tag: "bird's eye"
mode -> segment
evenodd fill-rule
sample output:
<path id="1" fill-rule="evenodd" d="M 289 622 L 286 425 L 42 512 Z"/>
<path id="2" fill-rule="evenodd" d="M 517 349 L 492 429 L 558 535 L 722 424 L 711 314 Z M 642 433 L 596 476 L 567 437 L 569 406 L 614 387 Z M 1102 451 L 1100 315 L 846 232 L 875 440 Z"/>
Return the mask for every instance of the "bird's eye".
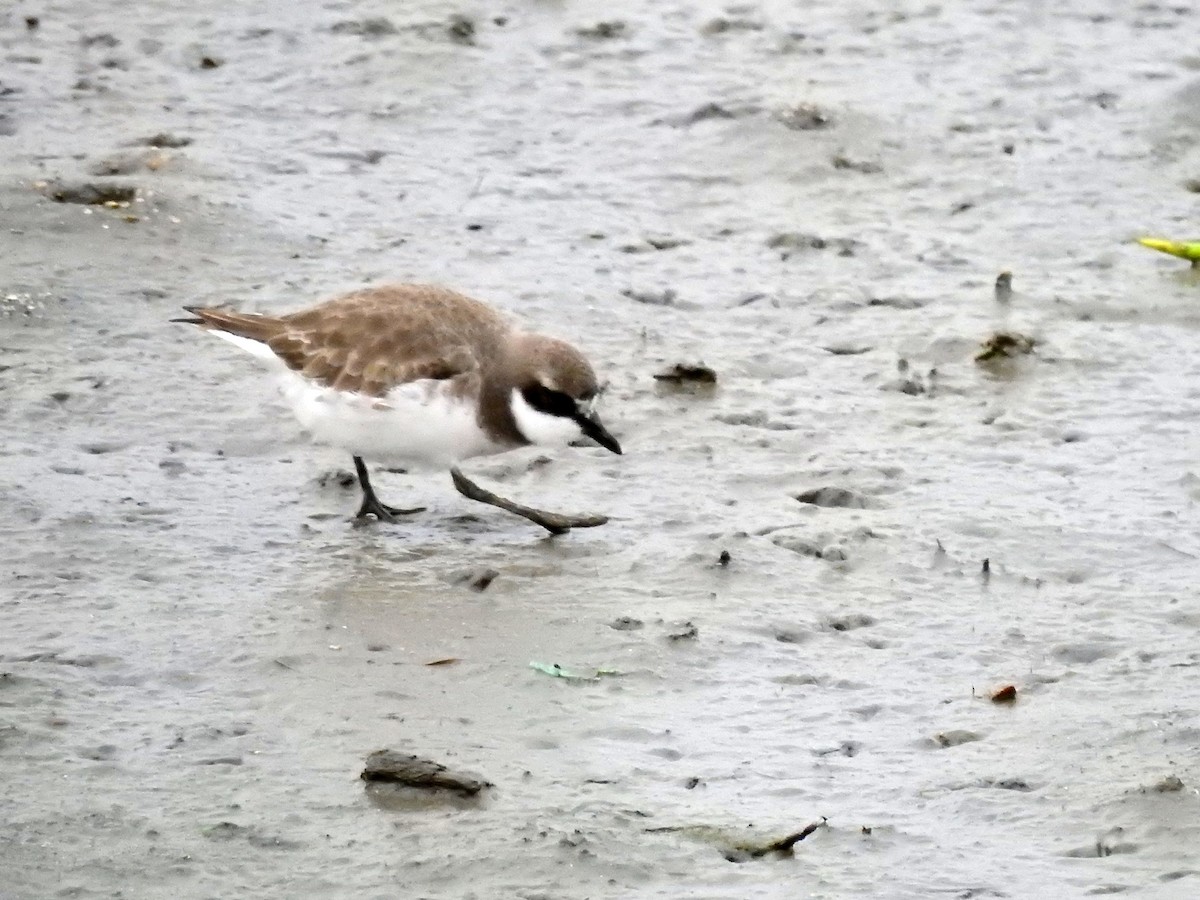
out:
<path id="1" fill-rule="evenodd" d="M 578 412 L 576 403 L 570 396 L 563 392 L 550 389 L 540 384 L 536 383 L 522 389 L 522 396 L 529 405 L 540 412 L 550 415 L 567 418 L 573 418 Z"/>

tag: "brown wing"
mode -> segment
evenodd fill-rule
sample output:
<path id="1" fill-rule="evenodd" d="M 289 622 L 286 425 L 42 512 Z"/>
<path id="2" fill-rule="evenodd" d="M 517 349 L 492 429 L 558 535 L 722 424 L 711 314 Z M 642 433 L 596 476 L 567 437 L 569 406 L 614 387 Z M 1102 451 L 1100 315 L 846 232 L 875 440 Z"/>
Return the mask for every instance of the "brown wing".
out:
<path id="1" fill-rule="evenodd" d="M 334 388 L 380 397 L 398 385 L 424 379 L 441 380 L 473 375 L 479 370 L 479 346 L 508 329 L 507 323 L 490 307 L 445 288 L 415 285 L 395 285 L 368 289 L 339 297 L 306 310 L 276 318 L 216 309 L 192 309 L 200 324 L 264 342 L 288 367 L 317 382 Z"/>

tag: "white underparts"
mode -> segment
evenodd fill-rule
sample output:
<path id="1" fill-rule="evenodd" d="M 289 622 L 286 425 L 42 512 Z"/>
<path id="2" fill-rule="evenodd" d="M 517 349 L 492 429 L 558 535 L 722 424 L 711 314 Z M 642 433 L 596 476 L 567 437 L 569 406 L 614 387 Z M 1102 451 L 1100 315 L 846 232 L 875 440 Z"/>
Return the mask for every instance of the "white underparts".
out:
<path id="1" fill-rule="evenodd" d="M 563 446 L 581 437 L 583 432 L 573 419 L 546 414 L 535 409 L 526 401 L 519 390 L 514 389 L 511 394 L 511 408 L 518 429 L 527 440 L 534 444 L 550 446 Z"/>
<path id="2" fill-rule="evenodd" d="M 299 421 L 317 443 L 332 446 L 378 462 L 444 468 L 466 458 L 499 452 L 510 447 L 492 441 L 479 426 L 474 398 L 457 397 L 448 392 L 446 381 L 424 380 L 399 385 L 382 398 L 338 390 L 317 383 L 287 368 L 264 343 L 215 330 L 211 331 L 257 357 L 275 363 L 281 370 L 280 391 Z"/>
<path id="3" fill-rule="evenodd" d="M 342 391 L 319 385 L 295 373 L 286 373 L 281 390 L 302 426 L 309 431 L 316 442 L 344 449 L 373 460 L 408 465 L 446 467 L 466 458 L 498 452 L 507 448 L 491 440 L 478 424 L 476 406 L 472 399 L 455 397 L 447 392 L 445 381 L 423 380 L 400 385 L 381 398 Z"/>

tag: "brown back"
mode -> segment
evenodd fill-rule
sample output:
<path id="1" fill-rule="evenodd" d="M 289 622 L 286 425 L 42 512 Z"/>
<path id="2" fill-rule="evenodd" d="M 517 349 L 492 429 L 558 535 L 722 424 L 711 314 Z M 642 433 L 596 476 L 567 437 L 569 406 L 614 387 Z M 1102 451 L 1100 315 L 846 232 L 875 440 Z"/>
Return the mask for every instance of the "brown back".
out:
<path id="1" fill-rule="evenodd" d="M 319 383 L 338 389 L 380 397 L 398 385 L 421 379 L 463 379 L 466 390 L 467 381 L 478 377 L 484 347 L 511 330 L 507 322 L 489 306 L 443 287 L 418 285 L 389 285 L 357 291 L 292 314 L 275 317 L 213 309 L 192 309 L 201 325 L 263 342 L 290 368 Z"/>

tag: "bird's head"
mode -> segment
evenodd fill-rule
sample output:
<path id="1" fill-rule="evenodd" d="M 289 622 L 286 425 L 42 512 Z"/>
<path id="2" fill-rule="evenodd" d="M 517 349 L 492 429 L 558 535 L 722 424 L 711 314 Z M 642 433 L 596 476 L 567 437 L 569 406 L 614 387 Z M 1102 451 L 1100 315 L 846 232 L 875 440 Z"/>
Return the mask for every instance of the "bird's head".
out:
<path id="1" fill-rule="evenodd" d="M 612 453 L 622 454 L 621 446 L 603 425 L 596 411 L 600 388 L 593 369 L 580 352 L 563 341 L 539 335 L 523 335 L 515 349 L 518 362 L 516 383 L 511 392 L 510 404 L 514 420 L 522 436 L 532 444 L 563 445 L 585 435 Z"/>

